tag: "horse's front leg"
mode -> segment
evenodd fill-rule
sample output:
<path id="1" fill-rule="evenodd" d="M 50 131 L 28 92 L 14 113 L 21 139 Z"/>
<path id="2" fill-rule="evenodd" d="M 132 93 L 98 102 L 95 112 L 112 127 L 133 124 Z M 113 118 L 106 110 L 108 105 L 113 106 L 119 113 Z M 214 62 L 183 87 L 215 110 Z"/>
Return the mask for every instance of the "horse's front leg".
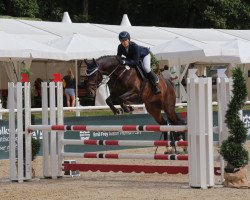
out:
<path id="1" fill-rule="evenodd" d="M 135 110 L 134 109 L 132 106 L 128 105 L 127 105 L 121 100 L 118 101 L 121 103 L 119 103 L 121 107 L 125 113 L 129 113 Z"/>
<path id="2" fill-rule="evenodd" d="M 119 115 L 123 113 L 122 112 L 121 110 L 116 108 L 113 103 L 112 98 L 112 96 L 109 96 L 106 100 L 106 102 L 107 104 L 115 115 Z"/>
<path id="3" fill-rule="evenodd" d="M 139 98 L 138 94 L 132 91 L 129 91 L 125 93 L 119 97 L 118 96 L 118 101 L 121 107 L 124 111 L 124 112 L 129 113 L 135 110 L 134 109 L 132 106 L 124 104 L 126 103 L 124 102 L 136 102 L 137 99 L 137 102 Z"/>

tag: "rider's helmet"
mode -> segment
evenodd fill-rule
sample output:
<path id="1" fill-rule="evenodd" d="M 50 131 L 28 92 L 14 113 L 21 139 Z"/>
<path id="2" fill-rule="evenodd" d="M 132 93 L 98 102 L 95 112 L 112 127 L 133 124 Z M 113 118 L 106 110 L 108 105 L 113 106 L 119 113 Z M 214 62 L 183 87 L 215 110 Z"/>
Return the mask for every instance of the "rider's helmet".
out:
<path id="1" fill-rule="evenodd" d="M 120 41 L 125 39 L 129 39 L 130 41 L 130 34 L 126 31 L 122 31 L 121 33 L 120 31 L 119 38 Z"/>

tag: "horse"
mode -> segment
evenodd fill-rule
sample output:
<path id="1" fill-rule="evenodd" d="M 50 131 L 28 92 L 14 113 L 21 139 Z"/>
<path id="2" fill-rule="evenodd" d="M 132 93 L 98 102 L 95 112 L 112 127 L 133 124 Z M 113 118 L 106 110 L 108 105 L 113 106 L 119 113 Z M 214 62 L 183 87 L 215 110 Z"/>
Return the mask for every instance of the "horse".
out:
<path id="1" fill-rule="evenodd" d="M 176 97 L 175 91 L 172 84 L 170 82 L 166 82 L 162 77 L 159 77 L 159 81 L 158 85 L 161 89 L 161 93 L 155 95 L 152 91 L 151 85 L 148 80 L 142 77 L 136 68 L 131 68 L 127 66 L 122 65 L 122 58 L 118 56 L 103 56 L 97 59 L 88 60 L 84 60 L 87 66 L 86 83 L 88 92 L 91 96 L 95 96 L 98 86 L 102 84 L 103 79 L 103 75 L 105 75 L 109 78 L 108 85 L 110 89 L 110 96 L 106 100 L 107 104 L 113 112 L 115 114 L 120 114 L 119 109 L 115 108 L 114 103 L 115 101 L 125 112 L 129 112 L 134 109 L 130 106 L 127 106 L 128 104 L 144 102 L 147 111 L 155 120 L 159 125 L 168 125 L 166 124 L 177 125 L 185 123 L 178 117 L 175 111 Z M 168 119 L 164 118 L 161 112 L 163 109 Z"/>

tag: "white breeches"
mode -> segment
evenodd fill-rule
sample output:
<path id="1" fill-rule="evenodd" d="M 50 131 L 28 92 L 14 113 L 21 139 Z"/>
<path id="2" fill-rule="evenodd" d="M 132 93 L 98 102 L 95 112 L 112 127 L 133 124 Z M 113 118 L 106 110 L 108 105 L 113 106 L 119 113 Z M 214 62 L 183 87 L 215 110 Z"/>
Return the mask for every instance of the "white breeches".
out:
<path id="1" fill-rule="evenodd" d="M 144 57 L 143 62 L 143 66 L 142 66 L 145 72 L 148 73 L 151 71 L 151 57 L 150 52 L 148 55 Z"/>

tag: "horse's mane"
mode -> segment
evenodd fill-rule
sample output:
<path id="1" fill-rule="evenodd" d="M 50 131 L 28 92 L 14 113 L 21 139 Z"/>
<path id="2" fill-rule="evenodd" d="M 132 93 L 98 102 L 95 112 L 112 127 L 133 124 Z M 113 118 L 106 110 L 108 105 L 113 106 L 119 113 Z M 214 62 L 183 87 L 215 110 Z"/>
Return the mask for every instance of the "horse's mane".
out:
<path id="1" fill-rule="evenodd" d="M 116 57 L 116 55 L 105 55 L 100 57 L 96 60 L 98 61 L 102 59 L 108 58 L 111 57 Z"/>
<path id="2" fill-rule="evenodd" d="M 121 58 L 121 57 L 116 55 L 105 55 L 100 57 L 96 60 L 99 61 L 107 58 L 111 58 L 118 59 L 120 62 Z"/>

